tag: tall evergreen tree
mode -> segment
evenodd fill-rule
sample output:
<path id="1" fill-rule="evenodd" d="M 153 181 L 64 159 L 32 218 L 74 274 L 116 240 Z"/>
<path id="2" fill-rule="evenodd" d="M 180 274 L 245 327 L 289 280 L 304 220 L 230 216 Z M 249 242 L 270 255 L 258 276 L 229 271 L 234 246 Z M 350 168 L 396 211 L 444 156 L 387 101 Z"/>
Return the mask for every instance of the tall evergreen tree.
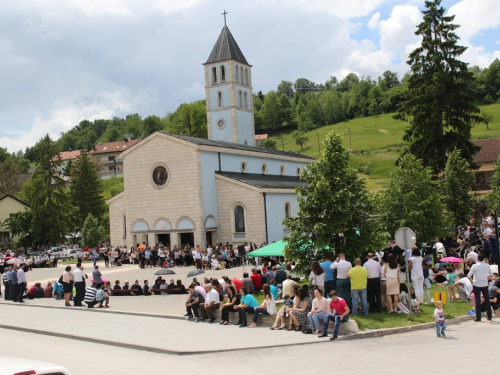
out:
<path id="1" fill-rule="evenodd" d="M 68 216 L 68 201 L 65 189 L 65 183 L 58 170 L 62 163 L 59 156 L 56 143 L 47 134 L 39 143 L 39 147 L 37 155 L 36 170 L 31 179 L 23 185 L 23 193 L 25 198 L 31 206 L 30 210 L 33 225 L 29 233 L 34 245 L 50 245 L 58 244 L 64 241 L 67 230 Z"/>
<path id="2" fill-rule="evenodd" d="M 372 204 L 365 186 L 365 181 L 359 178 L 355 169 L 349 168 L 349 154 L 342 145 L 342 136 L 331 131 L 326 137 L 324 142 L 325 150 L 322 157 L 304 168 L 301 174 L 301 179 L 307 183 L 307 187 L 300 187 L 296 189 L 299 209 L 296 217 L 285 219 L 283 223 L 291 232 L 285 252 L 287 257 L 300 262 L 302 266 L 307 268 L 311 260 L 318 259 L 324 259 L 324 252 L 315 250 L 329 247 L 329 251 L 347 253 L 351 259 L 374 246 L 379 245 L 375 243 L 374 224 L 369 217 L 372 210 Z"/>
<path id="3" fill-rule="evenodd" d="M 89 214 L 92 214 L 100 223 L 106 208 L 104 200 L 101 194 L 101 186 L 99 182 L 98 167 L 96 163 L 91 157 L 85 148 L 72 164 L 70 187 L 70 196 L 73 209 L 73 218 L 72 222 L 76 230 L 80 230 Z"/>
<path id="4" fill-rule="evenodd" d="M 404 140 L 408 142 L 408 151 L 423 161 L 425 166 L 430 166 L 435 173 L 444 170 L 448 154 L 456 148 L 461 150 L 463 158 L 474 167 L 473 158 L 478 148 L 470 142 L 472 125 L 483 120 L 478 114 L 480 109 L 473 102 L 473 96 L 469 89 L 469 83 L 474 80 L 473 73 L 468 71 L 467 64 L 458 59 L 467 48 L 458 44 L 458 37 L 455 32 L 459 26 L 452 23 L 455 16 L 444 16 L 445 10 L 441 5 L 441 0 L 429 0 L 425 2 L 424 19 L 415 33 L 422 38 L 421 46 L 412 52 L 407 63 L 411 66 L 411 75 L 409 79 L 409 90 L 407 100 L 394 118 L 410 122 L 410 127 L 404 135 Z"/>

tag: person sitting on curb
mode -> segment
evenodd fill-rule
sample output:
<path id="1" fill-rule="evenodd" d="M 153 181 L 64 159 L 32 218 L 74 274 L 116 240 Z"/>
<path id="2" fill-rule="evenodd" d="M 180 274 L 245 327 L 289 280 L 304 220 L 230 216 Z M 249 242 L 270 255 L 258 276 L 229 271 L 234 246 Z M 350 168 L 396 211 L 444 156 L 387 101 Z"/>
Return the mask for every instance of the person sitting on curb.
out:
<path id="1" fill-rule="evenodd" d="M 202 316 L 201 320 L 204 321 L 209 318 L 209 323 L 213 323 L 215 321 L 215 317 L 213 311 L 220 308 L 220 299 L 219 292 L 214 288 L 212 284 L 208 283 L 205 287 L 206 293 L 205 302 L 201 303 L 199 307 Z"/>
<path id="2" fill-rule="evenodd" d="M 254 309 L 254 315 L 253 322 L 247 327 L 252 328 L 257 327 L 257 322 L 260 314 L 267 315 L 276 315 L 277 312 L 276 307 L 275 300 L 270 290 L 270 286 L 268 284 L 264 284 L 263 289 L 264 294 L 265 298 L 262 304 Z"/>
<path id="3" fill-rule="evenodd" d="M 85 294 L 84 301 L 87 305 L 88 308 L 92 308 L 99 302 L 96 299 L 97 290 L 96 286 L 96 282 L 92 282 L 92 285 L 87 288 Z"/>
<path id="4" fill-rule="evenodd" d="M 240 328 L 247 327 L 247 318 L 246 314 L 249 313 L 253 314 L 255 309 L 258 305 L 257 301 L 252 295 L 248 293 L 245 287 L 240 288 L 241 301 L 240 304 L 236 306 L 238 310 L 239 317 L 238 322 L 234 324 L 239 326 Z"/>
<path id="5" fill-rule="evenodd" d="M 318 337 L 327 337 L 327 331 L 330 319 L 334 321 L 334 329 L 333 334 L 330 340 L 334 340 L 337 339 L 340 326 L 340 323 L 344 323 L 348 321 L 349 317 L 350 310 L 345 300 L 339 297 L 336 291 L 332 290 L 329 294 L 331 298 L 330 306 L 330 313 L 326 315 L 323 321 L 323 333 Z"/>
<path id="6" fill-rule="evenodd" d="M 196 322 L 200 320 L 198 311 L 200 303 L 204 303 L 205 299 L 202 294 L 195 290 L 196 284 L 191 284 L 189 287 L 189 294 L 186 303 L 186 312 L 185 316 L 189 319 L 195 316 L 195 320 Z"/>

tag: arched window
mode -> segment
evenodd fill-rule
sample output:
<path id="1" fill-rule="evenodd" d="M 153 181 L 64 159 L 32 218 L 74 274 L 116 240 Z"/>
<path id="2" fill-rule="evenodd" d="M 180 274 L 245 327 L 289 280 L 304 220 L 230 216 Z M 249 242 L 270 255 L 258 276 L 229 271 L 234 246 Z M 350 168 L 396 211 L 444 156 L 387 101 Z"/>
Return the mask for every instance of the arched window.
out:
<path id="1" fill-rule="evenodd" d="M 285 218 L 287 218 L 287 219 L 291 217 L 291 206 L 289 202 L 286 202 L 285 205 Z"/>
<path id="2" fill-rule="evenodd" d="M 217 82 L 217 71 L 216 67 L 213 67 L 212 70 L 212 84 L 216 84 Z"/>
<path id="3" fill-rule="evenodd" d="M 217 103 L 218 107 L 223 107 L 223 101 L 222 94 L 223 93 L 219 92 L 217 94 Z"/>
<path id="4" fill-rule="evenodd" d="M 225 82 L 226 80 L 226 73 L 225 68 L 222 64 L 221 67 L 221 82 Z"/>
<path id="5" fill-rule="evenodd" d="M 240 82 L 244 83 L 243 67 L 240 67 Z"/>
<path id="6" fill-rule="evenodd" d="M 234 209 L 234 219 L 235 233 L 244 233 L 245 231 L 245 221 L 244 208 L 241 206 L 236 206 Z"/>
<path id="7" fill-rule="evenodd" d="M 248 105 L 248 96 L 246 92 L 244 94 L 244 108 L 249 108 Z"/>
<path id="8" fill-rule="evenodd" d="M 245 84 L 247 85 L 249 84 L 248 77 L 248 69 L 245 69 Z"/>
<path id="9" fill-rule="evenodd" d="M 236 65 L 235 72 L 235 78 L 236 82 L 239 82 L 239 69 L 238 65 Z"/>
<path id="10" fill-rule="evenodd" d="M 240 90 L 238 94 L 238 106 L 241 107 L 242 107 L 243 102 L 242 97 L 242 91 Z"/>

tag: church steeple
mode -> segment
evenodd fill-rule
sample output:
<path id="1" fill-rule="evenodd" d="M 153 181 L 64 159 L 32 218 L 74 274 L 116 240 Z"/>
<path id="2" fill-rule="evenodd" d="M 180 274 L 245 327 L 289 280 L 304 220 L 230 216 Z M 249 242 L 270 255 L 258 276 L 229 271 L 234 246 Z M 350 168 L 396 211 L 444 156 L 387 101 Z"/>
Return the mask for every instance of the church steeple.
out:
<path id="1" fill-rule="evenodd" d="M 228 27 L 224 26 L 215 45 L 214 46 L 210 55 L 207 60 L 205 64 L 217 62 L 225 60 L 233 60 L 249 65 Z"/>
<path id="2" fill-rule="evenodd" d="M 254 122 L 251 68 L 228 27 L 225 24 L 204 66 L 205 70 L 205 79 L 208 135 L 209 139 L 249 145 L 254 145 Z"/>

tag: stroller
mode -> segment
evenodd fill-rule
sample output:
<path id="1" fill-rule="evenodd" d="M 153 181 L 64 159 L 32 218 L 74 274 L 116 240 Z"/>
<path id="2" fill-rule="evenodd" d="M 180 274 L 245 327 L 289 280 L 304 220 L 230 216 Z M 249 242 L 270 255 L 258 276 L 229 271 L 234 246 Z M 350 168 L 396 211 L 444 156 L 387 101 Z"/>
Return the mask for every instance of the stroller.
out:
<path id="1" fill-rule="evenodd" d="M 64 292 L 63 285 L 60 283 L 56 281 L 54 281 L 53 284 L 53 296 L 55 296 L 55 299 L 58 300 L 62 300 L 63 298 Z"/>

